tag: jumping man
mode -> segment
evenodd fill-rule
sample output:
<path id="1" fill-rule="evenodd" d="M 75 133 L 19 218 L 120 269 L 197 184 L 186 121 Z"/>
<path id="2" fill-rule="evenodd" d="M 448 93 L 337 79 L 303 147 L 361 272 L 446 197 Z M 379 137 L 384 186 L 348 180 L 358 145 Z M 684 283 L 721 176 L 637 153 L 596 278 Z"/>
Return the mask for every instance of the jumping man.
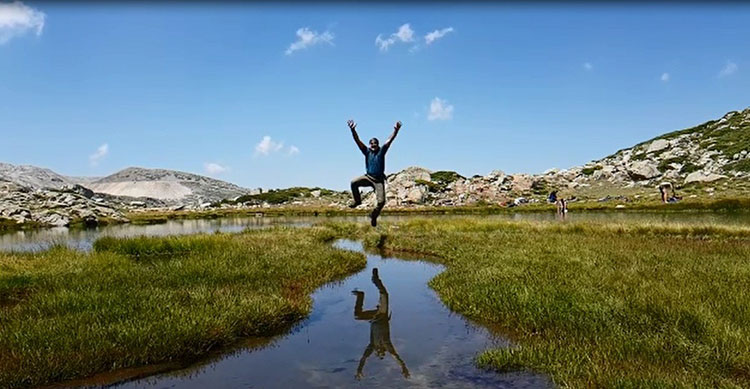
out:
<path id="1" fill-rule="evenodd" d="M 366 174 L 351 181 L 351 188 L 354 201 L 349 207 L 354 208 L 361 204 L 361 196 L 359 188 L 363 186 L 368 186 L 374 188 L 376 194 L 377 202 L 376 206 L 370 215 L 372 227 L 377 226 L 377 219 L 385 203 L 385 155 L 389 148 L 392 142 L 396 137 L 402 125 L 400 121 L 396 122 L 394 127 L 394 131 L 382 147 L 379 146 L 379 142 L 377 138 L 370 139 L 369 144 L 369 148 L 360 140 L 356 131 L 356 123 L 350 119 L 347 123 L 351 131 L 356 144 L 365 157 L 366 167 Z"/>

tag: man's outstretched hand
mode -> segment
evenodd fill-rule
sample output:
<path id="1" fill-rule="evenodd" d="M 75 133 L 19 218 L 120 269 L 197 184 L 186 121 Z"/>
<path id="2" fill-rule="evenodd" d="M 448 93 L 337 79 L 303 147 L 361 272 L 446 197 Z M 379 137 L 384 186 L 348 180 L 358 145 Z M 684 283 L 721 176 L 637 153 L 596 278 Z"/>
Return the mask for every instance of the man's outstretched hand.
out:
<path id="1" fill-rule="evenodd" d="M 355 131 L 356 129 L 356 124 L 353 120 L 349 120 L 348 119 L 347 124 L 352 131 Z"/>
<path id="2" fill-rule="evenodd" d="M 396 131 L 399 131 L 402 125 L 403 124 L 399 121 L 398 120 L 394 126 L 394 130 Z"/>

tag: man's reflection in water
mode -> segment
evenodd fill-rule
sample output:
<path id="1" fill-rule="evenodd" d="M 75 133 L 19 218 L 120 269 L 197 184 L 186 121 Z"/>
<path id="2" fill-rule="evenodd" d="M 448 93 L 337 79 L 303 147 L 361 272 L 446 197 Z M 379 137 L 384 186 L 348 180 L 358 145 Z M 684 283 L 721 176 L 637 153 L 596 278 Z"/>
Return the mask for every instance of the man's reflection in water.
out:
<path id="1" fill-rule="evenodd" d="M 364 292 L 356 290 L 352 292 L 356 297 L 356 301 L 354 311 L 355 320 L 369 320 L 371 324 L 370 331 L 370 342 L 363 354 L 360 360 L 356 375 L 357 380 L 362 378 L 364 366 L 368 357 L 375 351 L 379 358 L 383 359 L 388 351 L 394 357 L 401 367 L 403 376 L 409 378 L 409 372 L 405 364 L 396 351 L 390 339 L 390 326 L 389 297 L 386 289 L 379 277 L 377 268 L 373 268 L 372 281 L 378 289 L 380 294 L 378 306 L 372 310 L 363 311 Z"/>

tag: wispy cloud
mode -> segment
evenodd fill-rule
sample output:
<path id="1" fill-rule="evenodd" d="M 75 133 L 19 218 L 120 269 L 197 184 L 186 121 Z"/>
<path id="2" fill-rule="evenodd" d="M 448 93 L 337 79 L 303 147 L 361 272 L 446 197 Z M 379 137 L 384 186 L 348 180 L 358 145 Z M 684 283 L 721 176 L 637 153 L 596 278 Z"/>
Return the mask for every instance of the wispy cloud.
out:
<path id="1" fill-rule="evenodd" d="M 270 136 L 264 136 L 260 142 L 256 145 L 255 150 L 255 155 L 264 155 L 266 156 L 274 152 L 280 151 L 283 147 L 283 142 L 277 142 L 273 140 Z"/>
<path id="2" fill-rule="evenodd" d="M 725 65 L 720 71 L 718 75 L 720 77 L 725 77 L 733 74 L 737 72 L 738 68 L 737 64 L 731 61 L 727 61 Z"/>
<path id="3" fill-rule="evenodd" d="M 31 31 L 38 36 L 42 34 L 45 22 L 46 15 L 42 12 L 27 6 L 20 1 L 15 1 L 11 3 L 0 3 L 0 45 L 5 44 L 15 37 L 23 35 Z"/>
<path id="4" fill-rule="evenodd" d="M 217 175 L 226 172 L 229 168 L 218 163 L 210 162 L 204 164 L 204 168 L 205 172 L 211 175 Z"/>
<path id="5" fill-rule="evenodd" d="M 447 34 L 454 31 L 455 30 L 451 27 L 447 27 L 440 30 L 436 30 L 427 34 L 424 37 L 426 46 L 431 44 L 437 40 L 443 37 Z"/>
<path id="6" fill-rule="evenodd" d="M 284 146 L 284 142 L 279 142 L 275 141 L 269 136 L 264 136 L 260 142 L 256 145 L 255 150 L 255 156 L 267 156 L 273 153 L 282 152 L 290 156 L 295 155 L 300 153 L 299 148 L 293 145 L 286 148 Z"/>
<path id="7" fill-rule="evenodd" d="M 593 69 L 593 65 L 589 62 L 585 62 L 583 65 L 583 68 L 588 71 L 591 71 Z"/>
<path id="8" fill-rule="evenodd" d="M 661 75 L 660 80 L 663 82 L 667 82 L 669 81 L 671 76 L 670 75 L 670 74 L 666 72 Z"/>
<path id="9" fill-rule="evenodd" d="M 328 31 L 324 31 L 323 33 L 319 33 L 308 28 L 304 27 L 305 28 L 299 28 L 296 33 L 298 40 L 292 43 L 285 52 L 286 55 L 291 55 L 294 51 L 305 49 L 312 46 L 323 43 L 333 44 L 334 35 Z"/>
<path id="10" fill-rule="evenodd" d="M 108 154 L 109 150 L 109 147 L 107 143 L 105 143 L 98 147 L 96 151 L 92 154 L 89 157 L 90 162 L 91 166 L 96 166 L 99 164 L 100 160 L 104 158 Z"/>
<path id="11" fill-rule="evenodd" d="M 428 120 L 448 120 L 452 118 L 453 114 L 454 106 L 447 103 L 447 101 L 436 97 L 431 101 Z"/>
<path id="12" fill-rule="evenodd" d="M 398 32 L 392 33 L 389 37 L 384 39 L 380 33 L 376 38 L 375 43 L 383 52 L 388 50 L 390 46 L 398 42 L 406 43 L 414 41 L 414 30 L 412 30 L 409 23 L 406 23 L 399 27 Z"/>

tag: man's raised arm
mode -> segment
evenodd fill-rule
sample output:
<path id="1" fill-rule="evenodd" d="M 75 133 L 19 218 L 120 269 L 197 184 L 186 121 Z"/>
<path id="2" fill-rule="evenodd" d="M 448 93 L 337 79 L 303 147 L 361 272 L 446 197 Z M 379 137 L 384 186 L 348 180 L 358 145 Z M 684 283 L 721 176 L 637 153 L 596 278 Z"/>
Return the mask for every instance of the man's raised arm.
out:
<path id="1" fill-rule="evenodd" d="M 392 142 L 396 137 L 402 125 L 402 124 L 399 120 L 394 126 L 394 131 L 384 144 L 382 148 L 388 149 L 390 146 Z"/>
<path id="2" fill-rule="evenodd" d="M 356 123 L 352 120 L 348 120 L 347 123 L 352 133 L 355 142 L 362 153 L 366 153 L 367 149 L 366 147 L 360 139 L 356 131 Z"/>

